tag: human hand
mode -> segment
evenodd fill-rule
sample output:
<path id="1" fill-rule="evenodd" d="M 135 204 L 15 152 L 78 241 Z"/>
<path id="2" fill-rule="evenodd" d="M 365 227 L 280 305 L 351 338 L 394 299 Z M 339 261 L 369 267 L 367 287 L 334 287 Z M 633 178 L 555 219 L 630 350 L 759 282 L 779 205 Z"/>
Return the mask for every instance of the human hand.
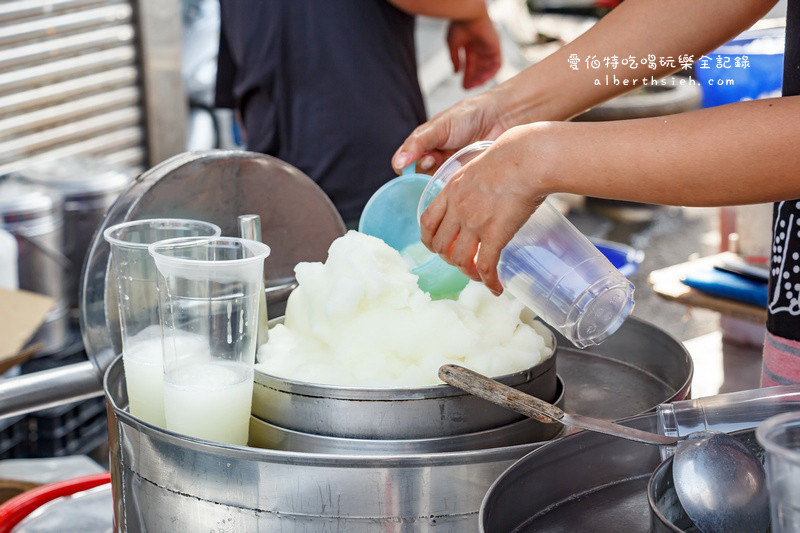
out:
<path id="1" fill-rule="evenodd" d="M 464 69 L 463 86 L 466 90 L 483 84 L 493 77 L 500 68 L 502 59 L 499 37 L 487 13 L 486 15 L 473 20 L 459 21 L 454 20 L 450 24 L 446 38 L 455 73 Z"/>
<path id="2" fill-rule="evenodd" d="M 467 99 L 436 115 L 427 122 L 417 127 L 397 150 L 392 160 L 392 165 L 398 172 L 413 162 L 418 160 L 418 169 L 422 171 L 433 170 L 457 150 L 473 142 L 480 140 L 494 140 L 509 127 L 504 122 L 496 91 L 494 90 Z"/>
<path id="3" fill-rule="evenodd" d="M 532 139 L 544 126 L 536 124 L 512 128 L 498 138 L 491 147 L 456 172 L 422 215 L 420 222 L 422 242 L 432 251 L 441 255 L 445 261 L 457 267 L 471 279 L 484 282 L 493 293 L 500 294 L 503 289 L 497 274 L 497 265 L 501 251 L 549 193 L 545 178 L 544 165 L 539 154 L 548 152 Z"/>

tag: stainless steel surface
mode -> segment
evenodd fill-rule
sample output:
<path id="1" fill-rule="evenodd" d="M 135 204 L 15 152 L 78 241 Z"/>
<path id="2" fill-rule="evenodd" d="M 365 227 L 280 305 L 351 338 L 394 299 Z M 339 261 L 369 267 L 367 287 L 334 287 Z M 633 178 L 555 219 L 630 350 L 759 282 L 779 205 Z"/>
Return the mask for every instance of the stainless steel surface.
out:
<path id="1" fill-rule="evenodd" d="M 606 420 L 592 418 L 580 415 L 571 415 L 545 401 L 517 390 L 466 368 L 452 364 L 442 366 L 439 370 L 439 377 L 447 383 L 479 398 L 544 423 L 549 421 L 558 422 L 569 427 L 584 429 L 638 442 L 657 445 L 666 445 L 675 444 L 678 439 L 623 426 Z"/>
<path id="2" fill-rule="evenodd" d="M 616 420 L 653 409 L 661 402 L 657 398 L 667 398 L 663 401 L 681 400 L 689 397 L 693 371 L 692 361 L 685 347 L 666 332 L 639 319 L 628 319 L 618 332 L 605 341 L 602 345 L 581 350 L 570 347 L 563 338 L 557 336 L 558 348 L 558 371 L 570 390 L 564 411 L 603 419 Z M 572 387 L 572 383 L 585 384 L 580 387 Z"/>
<path id="3" fill-rule="evenodd" d="M 45 320 L 30 339 L 26 346 L 38 345 L 37 355 L 48 355 L 58 353 L 68 345 L 70 340 L 71 316 L 69 307 L 65 303 L 59 305 L 48 313 Z"/>
<path id="4" fill-rule="evenodd" d="M 247 214 L 238 216 L 239 229 L 240 237 L 246 239 L 262 242 L 261 222 L 259 215 Z"/>
<path id="5" fill-rule="evenodd" d="M 18 272 L 20 288 L 49 296 L 54 300 L 53 308 L 32 340 L 38 344 L 41 352 L 48 353 L 56 352 L 66 344 L 69 317 L 64 290 L 66 276 L 62 246 L 63 224 L 62 203 L 59 197 L 45 188 L 6 179 L 0 182 L 0 227 L 8 231 L 16 238 L 18 250 Z"/>
<path id="6" fill-rule="evenodd" d="M 708 431 L 701 431 L 691 435 L 679 443 L 672 459 L 674 487 L 682 506 L 695 525 L 705 533 L 745 533 L 766 531 L 769 524 L 769 505 L 765 472 L 762 464 L 752 451 L 732 437 L 724 433 Z"/>
<path id="7" fill-rule="evenodd" d="M 648 482 L 661 461 L 658 448 L 593 432 L 580 432 L 547 444 L 519 461 L 500 476 L 487 493 L 481 506 L 480 525 L 483 533 L 545 531 L 612 531 L 639 532 L 684 531 L 679 526 L 665 526 L 665 521 L 655 520 L 651 523 L 652 516 L 648 499 Z M 656 414 L 651 413 L 618 422 L 636 429 L 652 432 L 657 430 Z M 542 486 L 542 480 L 547 480 L 546 491 Z M 571 391 L 574 387 L 567 382 L 567 388 Z"/>
<path id="8" fill-rule="evenodd" d="M 335 238 L 344 234 L 344 224 L 330 201 L 312 181 L 295 168 L 269 156 L 247 152 L 215 150 L 177 155 L 142 174 L 111 208 L 92 242 L 84 269 L 81 298 L 81 326 L 87 354 L 103 370 L 120 350 L 119 327 L 115 297 L 113 280 L 107 279 L 112 274 L 108 268 L 109 250 L 101 235 L 103 230 L 117 223 L 132 220 L 168 216 L 206 220 L 220 226 L 224 235 L 238 234 L 238 216 L 244 213 L 258 214 L 265 225 L 270 228 L 269 241 L 271 253 L 265 264 L 268 305 L 270 313 L 281 312 L 294 280 L 293 269 L 299 261 L 323 261 L 327 256 L 327 249 Z"/>
<path id="9" fill-rule="evenodd" d="M 477 514 L 482 496 L 494 479 L 518 458 L 541 445 L 534 444 L 464 452 L 378 456 L 314 454 L 217 445 L 183 437 L 139 422 L 125 411 L 126 399 L 121 365 L 119 361 L 107 371 L 106 385 L 110 419 L 111 461 L 116 515 L 121 531 L 172 530 L 178 525 L 188 531 L 209 529 L 209 524 L 235 531 L 340 531 L 345 532 L 431 530 L 457 533 L 477 530 Z M 646 323 L 629 319 L 617 335 L 625 339 L 617 344 L 634 353 L 657 352 L 663 357 L 681 360 L 684 353 L 679 343 Z M 594 408 L 594 415 L 609 418 L 654 400 L 627 396 L 599 405 L 585 394 L 567 394 L 567 408 L 585 412 Z M 652 470 L 660 461 L 654 447 L 585 432 L 581 434 L 612 441 L 614 453 L 591 457 L 603 461 L 599 469 L 613 469 L 621 463 L 642 467 L 641 456 L 626 456 L 623 449 L 642 449 L 652 457 Z M 592 360 L 619 361 L 628 355 L 585 352 L 582 358 L 572 357 L 570 361 L 613 373 L 620 363 L 593 365 Z M 541 493 L 548 493 L 551 486 L 569 482 L 562 467 L 531 483 Z M 566 389 L 579 391 L 591 387 L 594 377 L 572 371 L 573 377 L 584 375 L 584 381 L 566 381 Z M 570 470 L 573 477 L 596 470 L 596 465 L 583 463 L 577 470 Z M 673 390 L 665 391 L 664 398 L 678 394 L 684 383 L 680 379 Z M 517 512 L 530 506 L 527 498 L 517 505 Z M 592 520 L 587 520 L 583 530 L 594 531 Z M 644 520 L 649 520 L 646 500 L 643 496 Z M 621 443 L 623 455 L 617 453 Z M 662 401 L 653 401 L 651 408 Z M 691 373 L 690 367 L 681 374 Z"/>
<path id="10" fill-rule="evenodd" d="M 660 455 L 657 447 L 591 432 L 580 432 L 547 444 L 519 461 L 500 476 L 487 493 L 481 506 L 480 519 L 481 532 L 490 533 L 549 531 L 605 531 L 648 532 L 650 525 L 650 514 L 646 488 L 650 475 L 660 462 Z M 646 431 L 656 431 L 655 414 L 648 414 L 620 422 L 627 426 Z M 567 382 L 568 391 L 575 387 Z"/>
<path id="11" fill-rule="evenodd" d="M 23 0 L 0 3 L 0 125 L 0 174 L 16 171 L 37 162 L 55 159 L 66 155 L 93 154 L 127 164 L 142 165 L 144 161 L 142 115 L 143 100 L 140 92 L 136 42 L 144 37 L 136 31 L 132 2 L 128 0 L 54 0 L 47 3 Z M 159 106 L 165 100 L 179 99 L 183 96 L 168 93 L 157 100 Z M 180 130 L 183 123 L 177 123 L 171 128 Z"/>
<path id="12" fill-rule="evenodd" d="M 611 422 L 575 414 L 565 414 L 561 421 L 566 425 L 573 427 L 596 432 L 620 438 L 642 443 L 654 445 L 674 445 L 678 439 L 672 437 L 668 437 L 660 435 L 654 432 L 648 432 L 622 426 Z"/>
<path id="13" fill-rule="evenodd" d="M 426 439 L 384 440 L 352 439 L 309 434 L 286 429 L 265 422 L 255 417 L 251 417 L 249 446 L 271 449 L 312 453 L 373 455 L 451 452 L 494 448 L 546 441 L 557 437 L 563 432 L 563 428 L 557 424 L 546 424 L 526 419 L 499 427 L 468 434 Z M 559 377 L 557 398 L 552 402 L 557 405 L 563 405 L 565 390 L 564 384 Z"/>
<path id="14" fill-rule="evenodd" d="M 166 2 L 159 0 L 133 0 L 136 10 L 138 29 L 140 34 L 138 42 L 138 54 L 142 70 L 143 97 L 147 104 L 145 110 L 145 121 L 147 129 L 148 164 L 154 165 L 186 150 L 187 99 L 181 75 L 182 56 L 181 51 L 181 4 L 177 2 Z"/>
<path id="15" fill-rule="evenodd" d="M 71 157 L 52 162 L 35 164 L 15 174 L 14 178 L 20 181 L 45 187 L 59 195 L 63 202 L 63 243 L 59 248 L 67 259 L 65 292 L 69 305 L 73 308 L 77 308 L 82 266 L 92 240 L 95 231 L 101 224 L 107 211 L 116 200 L 120 193 L 131 185 L 134 173 L 129 169 L 110 165 L 96 158 Z"/>
<path id="16" fill-rule="evenodd" d="M 185 531 L 199 531 L 218 526 L 227 531 L 338 531 L 347 532 L 429 530 L 459 532 L 473 530 L 480 500 L 491 481 L 515 460 L 540 444 L 533 444 L 484 450 L 434 454 L 401 454 L 373 456 L 320 454 L 281 451 L 215 444 L 180 436 L 140 422 L 125 411 L 126 398 L 121 363 L 119 359 L 108 369 L 105 382 L 109 409 L 110 455 L 116 518 L 120 531 L 171 531 L 177 527 Z"/>
<path id="17" fill-rule="evenodd" d="M 0 382 L 0 418 L 10 417 L 102 395 L 101 382 L 96 368 L 91 362 L 85 361 L 52 369 L 23 375 Z"/>
<path id="18" fill-rule="evenodd" d="M 251 214 L 247 214 L 238 216 L 239 232 L 241 238 L 262 242 L 261 221 L 259 215 Z M 268 341 L 269 333 L 269 328 L 267 302 L 265 291 L 262 283 L 259 300 L 258 329 L 257 347 L 261 346 Z"/>
<path id="19" fill-rule="evenodd" d="M 256 417 L 281 427 L 306 433 L 360 439 L 422 439 L 476 432 L 521 420 L 520 415 L 497 407 L 447 385 L 411 388 L 381 389 L 333 386 L 299 382 L 268 375 L 256 369 L 252 411 Z M 524 371 L 496 378 L 501 382 L 536 396 L 552 400 L 557 396 L 556 355 L 552 355 L 541 363 Z M 555 341 L 552 332 L 547 345 L 555 350 Z"/>
<path id="20" fill-rule="evenodd" d="M 656 468 L 649 480 L 647 488 L 648 501 L 651 511 L 651 525 L 650 532 L 655 533 L 665 533 L 690 531 L 699 531 L 687 515 L 681 504 L 675 489 L 673 475 L 673 458 L 668 458 Z M 757 458 L 759 464 L 763 464 L 765 459 L 764 449 L 757 442 L 753 428 L 730 433 L 730 437 L 742 444 Z M 747 531 L 758 531 L 756 527 Z M 766 525 L 759 530 L 766 531 Z M 766 495 L 766 487 L 763 488 Z"/>

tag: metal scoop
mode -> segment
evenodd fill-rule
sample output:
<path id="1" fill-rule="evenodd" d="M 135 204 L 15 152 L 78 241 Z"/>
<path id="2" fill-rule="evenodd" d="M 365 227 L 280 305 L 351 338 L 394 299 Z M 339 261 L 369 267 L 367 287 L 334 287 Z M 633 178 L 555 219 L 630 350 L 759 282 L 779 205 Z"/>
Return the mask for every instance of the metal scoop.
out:
<path id="1" fill-rule="evenodd" d="M 647 444 L 664 445 L 673 445 L 677 443 L 677 439 L 624 426 L 605 420 L 574 414 L 568 414 L 555 406 L 458 365 L 444 365 L 439 369 L 438 376 L 446 383 L 476 396 L 544 423 L 558 422 L 566 426 L 580 428 Z"/>
<path id="2" fill-rule="evenodd" d="M 706 431 L 693 433 L 683 440 L 630 428 L 605 420 L 566 413 L 559 408 L 458 365 L 444 365 L 439 370 L 439 377 L 448 384 L 476 396 L 544 423 L 555 421 L 569 427 L 574 427 L 647 444 L 662 445 L 677 445 L 673 461 L 673 475 L 675 488 L 682 506 L 695 525 L 704 533 L 765 531 L 769 523 L 769 509 L 765 473 L 762 465 L 749 449 L 728 434 Z"/>

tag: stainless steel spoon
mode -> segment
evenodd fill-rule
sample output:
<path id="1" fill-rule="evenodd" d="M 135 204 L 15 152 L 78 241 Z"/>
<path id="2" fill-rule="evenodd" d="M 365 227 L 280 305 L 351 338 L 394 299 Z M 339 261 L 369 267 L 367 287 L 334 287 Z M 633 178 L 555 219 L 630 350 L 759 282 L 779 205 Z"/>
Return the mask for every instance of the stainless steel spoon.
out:
<path id="1" fill-rule="evenodd" d="M 765 473 L 761 463 L 743 443 L 724 433 L 709 431 L 700 431 L 691 434 L 677 444 L 672 466 L 674 487 L 680 502 L 688 516 L 702 533 L 731 532 L 735 533 L 766 532 L 770 520 L 768 492 Z"/>
<path id="2" fill-rule="evenodd" d="M 769 509 L 765 473 L 762 465 L 750 450 L 737 440 L 723 433 L 705 431 L 693 433 L 683 440 L 630 428 L 604 420 L 566 413 L 555 406 L 458 365 L 444 365 L 439 370 L 439 377 L 446 383 L 481 398 L 544 423 L 558 422 L 564 425 L 597 432 L 646 444 L 663 445 L 677 445 L 673 461 L 673 475 L 675 488 L 681 504 L 689 517 L 703 533 L 732 532 L 764 532 L 769 524 Z"/>

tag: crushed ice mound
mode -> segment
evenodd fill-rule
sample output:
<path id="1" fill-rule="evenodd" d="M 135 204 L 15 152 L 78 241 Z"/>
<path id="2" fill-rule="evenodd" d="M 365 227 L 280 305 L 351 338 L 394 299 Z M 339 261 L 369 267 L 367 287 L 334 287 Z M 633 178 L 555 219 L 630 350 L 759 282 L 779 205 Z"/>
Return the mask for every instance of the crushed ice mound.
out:
<path id="1" fill-rule="evenodd" d="M 259 349 L 257 368 L 268 374 L 298 381 L 332 385 L 377 388 L 407 388 L 439 384 L 438 369 L 442 364 L 455 363 L 489 376 L 499 376 L 523 370 L 539 363 L 552 353 L 546 329 L 542 324 L 522 320 L 523 305 L 508 295 L 496 297 L 481 283 L 470 282 L 456 300 L 431 300 L 430 296 L 418 288 L 416 277 L 400 254 L 381 240 L 353 230 L 332 242 L 326 263 L 300 263 L 294 268 L 299 286 L 289 296 L 284 323 L 270 329 L 269 341 Z"/>

